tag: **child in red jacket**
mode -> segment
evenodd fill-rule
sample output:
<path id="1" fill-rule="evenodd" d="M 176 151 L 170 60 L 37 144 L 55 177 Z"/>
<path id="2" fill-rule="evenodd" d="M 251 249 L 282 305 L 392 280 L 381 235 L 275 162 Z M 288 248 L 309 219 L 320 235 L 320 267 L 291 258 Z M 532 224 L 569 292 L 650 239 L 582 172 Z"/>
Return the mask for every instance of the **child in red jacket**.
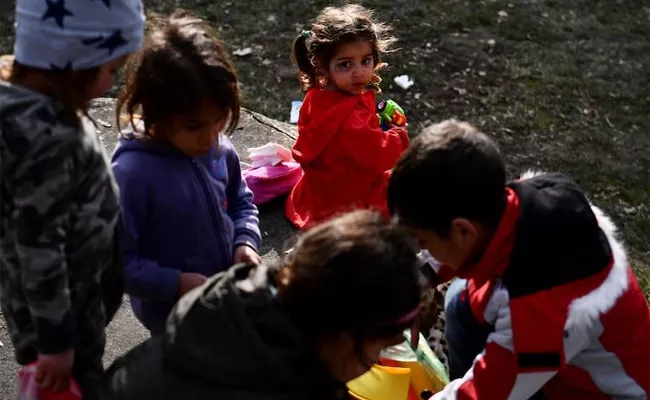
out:
<path id="1" fill-rule="evenodd" d="M 287 201 L 285 211 L 286 215 L 298 228 L 303 229 L 323 221 L 338 213 L 357 208 L 374 208 L 386 214 L 385 187 L 391 169 L 409 143 L 406 130 L 394 127 L 385 132 L 380 128 L 376 110 L 375 91 L 379 91 L 377 71 L 386 65 L 379 62 L 379 57 L 395 39 L 390 36 L 388 27 L 374 20 L 372 12 L 358 5 L 349 5 L 342 7 L 329 7 L 324 9 L 314 22 L 310 31 L 303 31 L 293 44 L 293 58 L 300 70 L 299 75 L 303 90 L 307 93 L 302 106 L 298 124 L 299 136 L 293 148 L 293 157 L 303 168 L 304 174 L 292 191 Z"/>

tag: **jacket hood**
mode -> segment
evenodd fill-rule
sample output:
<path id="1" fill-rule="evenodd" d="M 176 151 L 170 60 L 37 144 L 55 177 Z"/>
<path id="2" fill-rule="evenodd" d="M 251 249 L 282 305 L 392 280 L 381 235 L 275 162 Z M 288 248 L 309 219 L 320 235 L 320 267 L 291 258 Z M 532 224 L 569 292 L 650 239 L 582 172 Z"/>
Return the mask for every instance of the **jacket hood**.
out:
<path id="1" fill-rule="evenodd" d="M 371 113 L 376 110 L 374 91 L 367 91 L 362 94 L 353 96 L 336 91 L 320 89 L 313 89 L 308 92 L 302 105 L 298 124 L 299 134 L 293 149 L 293 155 L 296 160 L 301 163 L 309 162 L 317 158 L 337 134 L 346 120 L 350 115 L 353 109 L 360 107 L 367 108 Z"/>
<path id="2" fill-rule="evenodd" d="M 293 388 L 300 392 L 306 391 L 329 392 L 321 389 L 340 387 L 332 379 L 296 326 L 275 300 L 275 288 L 270 284 L 268 269 L 264 266 L 239 265 L 210 279 L 207 284 L 183 297 L 176 305 L 168 321 L 164 347 L 164 356 L 170 363 L 191 374 L 200 376 L 224 388 L 242 389 L 249 392 L 284 393 Z"/>
<path id="3" fill-rule="evenodd" d="M 567 272 L 555 274 L 550 273 L 550 266 L 566 266 L 568 271 L 578 274 L 579 270 L 573 265 L 587 265 L 603 268 L 610 262 L 611 254 L 607 242 L 589 202 L 577 184 L 567 177 L 558 173 L 533 174 L 527 173 L 519 180 L 509 183 L 506 189 L 507 199 L 505 211 L 490 244 L 477 263 L 458 272 L 462 278 L 471 277 L 479 286 L 489 279 L 513 274 L 510 264 L 535 265 L 549 277 L 557 276 L 566 277 Z M 537 251 L 533 249 L 540 244 L 554 251 Z M 509 260 L 506 264 L 500 260 Z M 512 295 L 516 289 L 510 289 Z M 539 279 L 537 284 L 544 284 Z"/>

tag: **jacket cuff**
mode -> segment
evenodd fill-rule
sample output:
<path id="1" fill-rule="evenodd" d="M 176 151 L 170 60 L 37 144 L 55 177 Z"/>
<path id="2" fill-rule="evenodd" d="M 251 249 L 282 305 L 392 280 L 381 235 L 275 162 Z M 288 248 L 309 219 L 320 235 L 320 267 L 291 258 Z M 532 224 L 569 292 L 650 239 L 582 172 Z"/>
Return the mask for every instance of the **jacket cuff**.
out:
<path id="1" fill-rule="evenodd" d="M 37 351 L 41 354 L 56 354 L 74 348 L 75 342 L 75 332 L 76 328 L 72 314 L 69 310 L 64 315 L 59 324 L 52 324 L 50 320 L 38 316 L 35 321 L 37 340 Z"/>
<path id="2" fill-rule="evenodd" d="M 241 245 L 246 245 L 254 249 L 255 251 L 259 251 L 260 244 L 261 240 L 259 236 L 251 232 L 247 231 L 238 232 L 235 238 L 234 245 L 235 248 Z"/>
<path id="3" fill-rule="evenodd" d="M 179 270 L 168 268 L 159 268 L 156 272 L 158 279 L 157 298 L 167 302 L 174 303 L 178 298 L 178 288 L 181 271 Z"/>

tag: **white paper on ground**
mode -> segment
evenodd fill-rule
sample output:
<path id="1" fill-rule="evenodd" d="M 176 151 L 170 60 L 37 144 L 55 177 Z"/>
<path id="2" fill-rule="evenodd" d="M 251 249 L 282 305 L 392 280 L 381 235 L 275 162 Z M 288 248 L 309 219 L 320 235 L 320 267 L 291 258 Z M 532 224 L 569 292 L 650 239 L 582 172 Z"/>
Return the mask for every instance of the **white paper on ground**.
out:
<path id="1" fill-rule="evenodd" d="M 414 80 L 410 79 L 408 75 L 399 75 L 401 76 L 397 76 L 394 78 L 394 82 L 403 89 L 408 89 L 414 84 Z"/>
<path id="2" fill-rule="evenodd" d="M 302 105 L 303 101 L 292 101 L 291 105 L 290 122 L 290 123 L 295 124 L 298 122 L 300 109 Z"/>
<path id="3" fill-rule="evenodd" d="M 233 52 L 234 55 L 241 57 L 247 56 L 251 54 L 252 54 L 252 49 L 249 47 L 246 48 L 238 49 Z"/>

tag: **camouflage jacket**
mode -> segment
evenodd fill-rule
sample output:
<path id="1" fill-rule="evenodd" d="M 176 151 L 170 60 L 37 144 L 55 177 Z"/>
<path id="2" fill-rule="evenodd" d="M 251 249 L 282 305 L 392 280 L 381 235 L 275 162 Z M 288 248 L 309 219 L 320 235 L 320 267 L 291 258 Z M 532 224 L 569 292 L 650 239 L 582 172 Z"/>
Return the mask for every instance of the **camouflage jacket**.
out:
<path id="1" fill-rule="evenodd" d="M 121 225 L 118 191 L 102 145 L 91 122 L 82 117 L 82 129 L 62 123 L 62 107 L 50 98 L 23 88 L 0 81 L 0 298 L 3 312 L 16 353 L 17 361 L 22 364 L 33 361 L 38 353 L 49 354 L 71 348 L 101 362 L 105 341 L 105 325 L 119 307 L 123 292 L 123 273 L 119 246 Z"/>

